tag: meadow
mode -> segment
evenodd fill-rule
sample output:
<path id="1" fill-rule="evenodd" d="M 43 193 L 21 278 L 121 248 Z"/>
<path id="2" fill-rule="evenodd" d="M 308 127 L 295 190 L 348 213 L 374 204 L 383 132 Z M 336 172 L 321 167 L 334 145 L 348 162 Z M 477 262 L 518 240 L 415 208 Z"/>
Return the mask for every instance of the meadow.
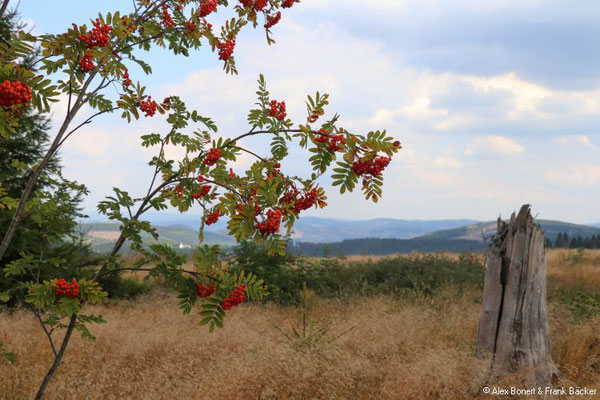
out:
<path id="1" fill-rule="evenodd" d="M 75 338 L 47 392 L 47 399 L 458 399 L 482 399 L 499 398 L 481 393 L 486 381 L 486 362 L 475 359 L 475 340 L 480 309 L 481 286 L 462 270 L 460 279 L 448 280 L 447 275 L 438 275 L 439 285 L 427 281 L 408 287 L 402 283 L 413 275 L 393 278 L 401 288 L 378 285 L 375 277 L 394 264 L 410 265 L 416 256 L 389 256 L 384 258 L 362 257 L 323 260 L 338 263 L 336 267 L 371 275 L 361 281 L 366 290 L 356 291 L 352 274 L 345 275 L 352 290 L 337 290 L 335 295 L 327 295 L 325 286 L 300 289 L 296 298 L 278 302 L 244 304 L 229 312 L 223 329 L 210 333 L 198 324 L 198 315 L 183 316 L 176 308 L 176 297 L 159 283 L 150 292 L 129 300 L 113 300 L 93 311 L 103 313 L 109 324 L 92 327 L 98 341 L 94 343 Z M 548 255 L 548 293 L 552 356 L 562 375 L 556 386 L 600 387 L 600 251 L 549 250 Z M 31 312 L 0 313 L 0 340 L 19 357 L 16 364 L 0 363 L 0 399 L 31 399 L 40 380 L 51 362 L 51 353 L 43 334 Z M 451 264 L 461 268 L 458 255 L 445 254 L 422 260 L 451 260 L 443 270 L 452 275 Z M 516 374 L 493 383 L 502 387 L 518 385 L 520 377 Z M 481 266 L 481 256 L 470 256 L 467 261 Z"/>

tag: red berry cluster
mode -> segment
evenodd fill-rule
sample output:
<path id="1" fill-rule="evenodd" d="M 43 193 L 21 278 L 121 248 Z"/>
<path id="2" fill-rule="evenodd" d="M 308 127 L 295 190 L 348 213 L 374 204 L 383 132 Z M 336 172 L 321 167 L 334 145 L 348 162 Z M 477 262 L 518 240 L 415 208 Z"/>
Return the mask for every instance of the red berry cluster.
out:
<path id="1" fill-rule="evenodd" d="M 342 134 L 336 135 L 329 135 L 329 130 L 325 129 L 321 129 L 318 131 L 319 135 L 314 138 L 315 141 L 322 144 L 327 144 L 329 150 L 334 151 L 338 151 L 342 149 L 341 145 L 344 145 L 346 142 L 344 137 Z"/>
<path id="2" fill-rule="evenodd" d="M 139 107 L 142 112 L 144 112 L 146 117 L 151 117 L 155 115 L 157 108 L 157 103 L 151 99 L 151 96 L 148 96 L 146 100 L 141 102 Z"/>
<path id="3" fill-rule="evenodd" d="M 235 178 L 238 176 L 234 173 L 232 168 L 231 167 L 229 173 L 230 177 Z"/>
<path id="4" fill-rule="evenodd" d="M 167 29 L 175 26 L 175 24 L 168 10 L 167 6 L 163 4 L 162 7 L 161 23 Z"/>
<path id="5" fill-rule="evenodd" d="M 269 181 L 269 180 L 278 176 L 281 174 L 280 167 L 281 167 L 280 163 L 275 163 L 272 165 L 273 169 L 271 171 L 267 170 L 266 180 Z"/>
<path id="6" fill-rule="evenodd" d="M 282 8 L 288 8 L 292 7 L 294 3 L 300 2 L 300 0 L 283 0 L 282 4 Z"/>
<path id="7" fill-rule="evenodd" d="M 6 80 L 0 84 L 0 106 L 6 107 L 10 107 L 16 104 L 23 104 L 29 102 L 32 98 L 32 94 L 31 90 L 29 86 L 19 81 L 12 81 Z"/>
<path id="8" fill-rule="evenodd" d="M 275 25 L 280 21 L 281 17 L 281 13 L 279 10 L 275 16 L 269 15 L 267 18 L 266 24 L 265 22 L 264 27 L 267 29 L 269 29 Z"/>
<path id="9" fill-rule="evenodd" d="M 245 300 L 245 284 L 241 284 L 223 300 L 222 307 L 225 310 L 230 310 L 234 306 L 238 305 Z"/>
<path id="10" fill-rule="evenodd" d="M 238 212 L 241 214 L 245 212 L 245 207 L 244 203 L 238 203 L 236 206 Z M 255 216 L 261 213 L 262 210 L 260 206 L 256 204 L 255 203 L 253 211 L 254 215 Z"/>
<path id="11" fill-rule="evenodd" d="M 261 222 L 256 225 L 257 230 L 264 235 L 275 234 L 279 230 L 282 217 L 282 212 L 279 208 L 275 210 L 271 209 L 267 211 L 267 219 L 265 222 Z"/>
<path id="12" fill-rule="evenodd" d="M 203 1 L 200 7 L 199 13 L 199 17 L 203 18 L 207 16 L 216 10 L 217 6 L 217 0 L 207 0 Z"/>
<path id="13" fill-rule="evenodd" d="M 316 142 L 321 143 L 327 143 L 329 139 L 328 137 L 328 133 L 329 131 L 325 129 L 321 129 L 317 132 L 319 132 L 319 136 L 318 134 L 314 139 Z"/>
<path id="14" fill-rule="evenodd" d="M 196 288 L 197 296 L 201 298 L 206 298 L 211 296 L 214 292 L 216 288 L 215 285 L 209 284 L 206 286 L 200 283 L 195 283 Z"/>
<path id="15" fill-rule="evenodd" d="M 86 47 L 90 49 L 96 47 L 106 47 L 109 43 L 109 34 L 112 29 L 109 25 L 104 24 L 104 25 L 101 24 L 100 19 L 96 19 L 93 23 L 94 27 L 89 33 L 85 34 L 81 34 L 77 37 L 86 44 Z"/>
<path id="16" fill-rule="evenodd" d="M 263 10 L 267 5 L 268 4 L 268 0 L 240 0 L 240 3 L 246 8 L 254 8 L 254 10 L 259 11 Z"/>
<path id="17" fill-rule="evenodd" d="M 339 145 L 343 145 L 346 143 L 343 135 L 331 135 L 331 140 L 329 144 L 329 149 L 335 152 L 340 150 L 343 148 Z"/>
<path id="18" fill-rule="evenodd" d="M 254 7 L 254 8 L 256 11 L 260 11 L 264 9 L 267 5 L 268 4 L 268 0 L 255 0 Z"/>
<path id="19" fill-rule="evenodd" d="M 219 59 L 225 61 L 229 60 L 233 53 L 235 45 L 235 39 L 231 39 L 224 42 L 219 43 L 218 47 L 219 49 Z"/>
<path id="20" fill-rule="evenodd" d="M 193 33 L 195 29 L 195 25 L 194 23 L 190 21 L 186 21 L 186 23 L 185 24 L 188 29 L 189 33 Z"/>
<path id="21" fill-rule="evenodd" d="M 95 66 L 92 60 L 93 55 L 91 51 L 87 51 L 82 58 L 79 63 L 79 65 L 84 73 L 90 72 L 91 71 L 95 69 Z"/>
<path id="22" fill-rule="evenodd" d="M 222 153 L 220 149 L 215 148 L 211 148 L 205 159 L 203 161 L 204 164 L 208 166 L 212 166 L 213 165 L 219 160 L 222 155 Z"/>
<path id="23" fill-rule="evenodd" d="M 193 198 L 198 199 L 208 194 L 211 188 L 211 185 L 203 185 L 202 187 L 201 185 L 201 190 L 198 192 L 192 194 L 192 196 Z"/>
<path id="24" fill-rule="evenodd" d="M 295 211 L 299 212 L 310 208 L 315 205 L 318 199 L 318 193 L 316 189 L 312 189 L 308 192 L 303 196 L 302 196 L 296 200 L 294 207 Z"/>
<path id="25" fill-rule="evenodd" d="M 283 205 L 286 204 L 290 204 L 296 201 L 299 193 L 298 190 L 294 189 L 290 190 L 283 194 L 281 198 L 279 199 L 279 203 Z"/>
<path id="26" fill-rule="evenodd" d="M 61 278 L 56 281 L 55 288 L 55 293 L 57 296 L 62 295 L 66 297 L 73 298 L 77 297 L 79 293 L 79 286 L 76 280 L 72 279 L 71 283 L 62 278 Z"/>
<path id="27" fill-rule="evenodd" d="M 216 210 L 208 214 L 205 220 L 205 224 L 207 225 L 211 225 L 217 222 L 220 216 L 221 216 L 221 212 L 220 210 Z"/>
<path id="28" fill-rule="evenodd" d="M 377 156 L 372 159 L 368 160 L 361 160 L 357 161 L 352 164 L 351 168 L 355 173 L 356 175 L 361 176 L 365 174 L 369 174 L 373 176 L 377 177 L 381 176 L 382 171 L 388 166 L 392 158 L 388 157 Z"/>
<path id="29" fill-rule="evenodd" d="M 286 118 L 286 106 L 284 101 L 280 102 L 275 101 L 277 100 L 273 100 L 270 102 L 270 106 L 269 115 L 275 117 L 280 121 Z"/>

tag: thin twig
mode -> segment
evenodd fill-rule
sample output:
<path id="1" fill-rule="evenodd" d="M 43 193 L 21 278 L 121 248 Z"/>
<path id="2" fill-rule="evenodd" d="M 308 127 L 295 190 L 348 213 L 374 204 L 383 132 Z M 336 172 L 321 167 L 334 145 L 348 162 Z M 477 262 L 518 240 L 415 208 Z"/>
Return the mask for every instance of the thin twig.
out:
<path id="1" fill-rule="evenodd" d="M 59 143 L 57 147 L 60 147 L 73 133 L 83 126 L 92 122 L 90 121 L 95 117 L 108 112 L 112 112 L 118 109 L 118 107 L 113 107 L 113 108 L 100 111 L 94 114 L 88 118 L 72 130 L 66 135 L 65 135 Z"/>
<path id="2" fill-rule="evenodd" d="M 51 347 L 54 357 L 57 357 L 57 353 L 52 337 L 51 338 L 52 331 L 48 331 L 43 320 L 42 321 L 40 314 L 38 313 L 41 313 L 41 309 L 37 312 L 33 309 L 31 309 L 31 310 L 38 320 L 47 337 Z"/>

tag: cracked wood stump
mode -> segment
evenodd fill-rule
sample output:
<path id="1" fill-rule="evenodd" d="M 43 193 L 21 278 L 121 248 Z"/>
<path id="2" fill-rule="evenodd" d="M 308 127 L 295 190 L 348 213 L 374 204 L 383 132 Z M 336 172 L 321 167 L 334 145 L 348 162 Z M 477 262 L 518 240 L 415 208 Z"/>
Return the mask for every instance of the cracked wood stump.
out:
<path id="1" fill-rule="evenodd" d="M 499 218 L 497 232 L 493 239 L 493 244 L 486 256 L 483 301 L 477 337 L 477 357 L 481 359 L 492 356 L 491 373 L 496 376 L 517 371 L 527 382 L 541 386 L 549 385 L 553 379 L 558 376 L 558 371 L 551 357 L 546 302 L 546 266 L 543 231 L 539 225 L 535 224 L 531 215 L 529 205 L 523 205 L 517 216 L 513 213 L 508 224 Z"/>

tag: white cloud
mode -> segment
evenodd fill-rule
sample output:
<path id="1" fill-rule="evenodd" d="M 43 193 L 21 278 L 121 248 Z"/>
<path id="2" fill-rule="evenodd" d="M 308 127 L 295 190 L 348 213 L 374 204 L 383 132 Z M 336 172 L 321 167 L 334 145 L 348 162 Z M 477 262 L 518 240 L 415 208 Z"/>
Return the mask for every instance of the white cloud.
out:
<path id="1" fill-rule="evenodd" d="M 488 136 L 474 137 L 465 149 L 465 155 L 470 156 L 476 155 L 479 156 L 514 156 L 519 154 L 525 152 L 525 148 L 512 139 L 504 136 L 496 135 L 486 135 Z"/>
<path id="2" fill-rule="evenodd" d="M 600 184 L 600 165 L 594 164 L 588 165 L 580 165 L 572 167 L 567 167 L 564 169 L 555 168 L 546 173 L 545 177 L 546 181 L 555 184 L 570 186 L 587 187 L 592 187 Z"/>
<path id="3" fill-rule="evenodd" d="M 552 91 L 542 86 L 528 82 L 518 78 L 514 72 L 512 73 L 496 76 L 490 78 L 474 77 L 465 77 L 464 80 L 472 85 L 476 88 L 485 92 L 496 90 L 503 90 L 507 91 L 512 95 L 513 101 L 513 108 L 509 116 L 511 118 L 516 118 L 527 112 L 538 114 L 539 112 L 538 107 L 540 102 L 552 95 Z"/>
<path id="4" fill-rule="evenodd" d="M 450 168 L 454 169 L 462 167 L 462 163 L 457 159 L 453 157 L 436 157 L 433 161 L 434 165 L 446 168 Z"/>
<path id="5" fill-rule="evenodd" d="M 431 99 L 427 97 L 418 97 L 414 102 L 407 106 L 402 109 L 402 114 L 406 117 L 412 119 L 420 120 L 433 118 L 440 117 L 444 117 L 448 115 L 448 111 L 443 109 L 433 109 L 430 107 L 431 103 Z"/>
<path id="6" fill-rule="evenodd" d="M 82 128 L 70 136 L 65 142 L 63 146 L 64 151 L 72 153 L 80 156 L 96 158 L 107 157 L 114 140 L 113 138 L 114 132 L 111 133 L 102 128 Z"/>
<path id="7" fill-rule="evenodd" d="M 348 209 L 361 208 L 361 219 L 386 215 L 397 217 L 457 216 L 486 218 L 500 210 L 515 209 L 522 202 L 543 202 L 561 210 L 565 194 L 547 184 L 572 181 L 582 186 L 599 180 L 597 167 L 583 167 L 561 172 L 550 168 L 559 160 L 560 165 L 576 160 L 582 147 L 590 147 L 599 140 L 593 135 L 558 136 L 565 132 L 590 132 L 568 125 L 594 122 L 600 107 L 600 89 L 558 90 L 530 81 L 517 72 L 438 72 L 434 69 L 409 64 L 403 53 L 372 32 L 345 29 L 339 18 L 327 18 L 316 10 L 326 9 L 368 13 L 391 19 L 421 7 L 428 13 L 446 13 L 450 5 L 412 0 L 365 1 L 350 0 L 341 7 L 339 0 L 305 1 L 292 9 L 276 28 L 276 46 L 266 46 L 259 33 L 240 35 L 236 49 L 237 76 L 224 75 L 220 66 L 195 70 L 190 62 L 190 74 L 174 77 L 159 89 L 153 88 L 157 98 L 170 94 L 178 94 L 193 108 L 217 121 L 220 136 L 231 137 L 247 130 L 246 113 L 255 101 L 256 80 L 260 72 L 264 73 L 272 98 L 285 101 L 293 121 L 303 122 L 305 118 L 305 96 L 318 90 L 331 94 L 326 118 L 339 111 L 341 125 L 352 132 L 363 133 L 375 129 L 387 129 L 405 146 L 385 172 L 384 200 L 376 206 L 362 200 L 360 193 L 342 197 L 329 189 L 331 206 L 322 215 L 345 218 Z M 111 160 L 101 166 L 104 173 L 90 174 L 101 181 L 120 176 L 125 187 L 141 185 L 140 176 L 150 172 L 144 163 L 150 156 L 139 149 L 139 133 L 161 131 L 156 119 L 148 120 L 133 134 L 124 122 L 120 132 L 98 122 L 89 128 L 91 133 L 76 137 L 69 149 L 85 157 Z M 467 5 L 482 13 L 502 8 L 518 8 L 522 2 L 469 0 Z M 305 153 L 294 148 L 283 165 L 301 176 L 307 173 Z M 268 140 L 254 136 L 243 143 L 262 155 L 268 150 Z M 519 159 L 518 168 L 496 168 L 496 164 L 483 164 L 482 160 L 500 165 L 507 164 L 506 158 L 522 155 L 528 155 Z M 236 166 L 238 173 L 254 159 L 245 154 Z M 557 144 L 577 144 L 567 156 Z M 524 176 L 538 178 L 540 185 L 528 186 Z M 513 182 L 516 190 L 508 191 L 498 188 Z M 135 177 L 124 171 L 136 162 Z M 440 201 L 450 201 L 451 205 L 440 210 Z M 175 62 L 187 62 L 193 58 L 179 58 Z M 181 151 L 170 153 L 176 158 L 182 157 Z M 123 136 L 131 142 L 122 143 Z"/>
<path id="8" fill-rule="evenodd" d="M 554 142 L 565 145 L 571 144 L 575 144 L 591 148 L 596 148 L 597 146 L 592 143 L 588 135 L 569 135 L 565 136 L 561 136 L 554 139 Z"/>

